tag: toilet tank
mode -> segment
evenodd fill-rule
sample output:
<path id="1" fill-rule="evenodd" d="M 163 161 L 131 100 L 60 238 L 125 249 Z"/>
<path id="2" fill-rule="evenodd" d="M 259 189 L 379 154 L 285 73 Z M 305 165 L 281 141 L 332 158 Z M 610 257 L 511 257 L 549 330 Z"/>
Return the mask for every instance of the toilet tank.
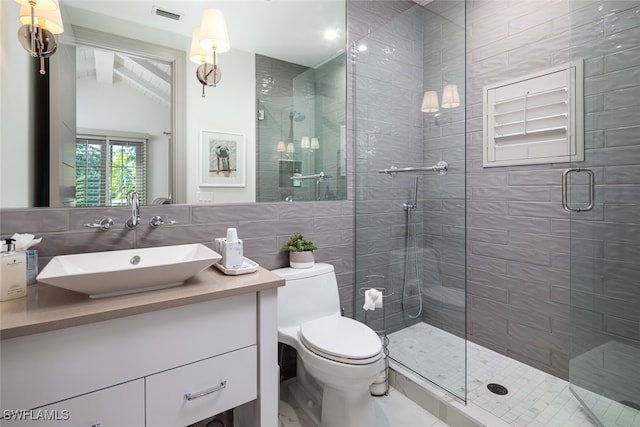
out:
<path id="1" fill-rule="evenodd" d="M 283 268 L 272 271 L 284 278 L 286 283 L 284 287 L 278 288 L 277 300 L 278 304 L 278 327 L 297 326 L 307 321 L 334 314 L 340 315 L 340 306 L 337 282 L 333 265 L 321 263 L 316 263 L 313 267 L 304 269 Z"/>

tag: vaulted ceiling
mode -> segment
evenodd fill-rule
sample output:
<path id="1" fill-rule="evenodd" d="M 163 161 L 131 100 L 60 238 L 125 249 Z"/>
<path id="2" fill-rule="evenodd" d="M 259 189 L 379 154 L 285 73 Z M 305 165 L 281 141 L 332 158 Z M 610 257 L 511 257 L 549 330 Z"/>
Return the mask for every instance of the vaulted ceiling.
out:
<path id="1" fill-rule="evenodd" d="M 162 105 L 169 106 L 171 97 L 171 78 L 170 74 L 171 68 L 169 64 L 136 57 L 112 51 L 107 51 L 79 45 L 76 52 L 76 67 L 78 79 L 87 78 L 94 79 L 103 84 L 125 84 L 141 93 L 145 96 Z"/>

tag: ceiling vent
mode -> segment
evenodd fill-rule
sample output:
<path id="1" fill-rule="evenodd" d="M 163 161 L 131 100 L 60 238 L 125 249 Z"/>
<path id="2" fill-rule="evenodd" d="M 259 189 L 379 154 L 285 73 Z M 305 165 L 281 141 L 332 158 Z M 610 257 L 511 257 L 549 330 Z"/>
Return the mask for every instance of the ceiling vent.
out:
<path id="1" fill-rule="evenodd" d="M 180 13 L 174 12 L 154 6 L 152 10 L 153 14 L 158 16 L 178 21 L 180 20 L 182 16 Z"/>

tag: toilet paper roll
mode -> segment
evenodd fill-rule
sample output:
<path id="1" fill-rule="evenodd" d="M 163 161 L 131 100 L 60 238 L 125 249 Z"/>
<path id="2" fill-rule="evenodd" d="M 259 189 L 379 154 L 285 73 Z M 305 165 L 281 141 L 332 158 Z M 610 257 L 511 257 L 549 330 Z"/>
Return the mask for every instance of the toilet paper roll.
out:
<path id="1" fill-rule="evenodd" d="M 365 291 L 365 302 L 363 306 L 363 310 L 369 310 L 373 311 L 376 308 L 382 308 L 383 297 L 382 293 L 376 289 L 369 289 Z"/>

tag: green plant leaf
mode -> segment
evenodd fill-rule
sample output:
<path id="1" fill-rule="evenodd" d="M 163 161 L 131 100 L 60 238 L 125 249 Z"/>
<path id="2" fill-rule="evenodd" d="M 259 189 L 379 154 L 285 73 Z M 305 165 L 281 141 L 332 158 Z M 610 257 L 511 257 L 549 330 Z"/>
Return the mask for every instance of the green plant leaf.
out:
<path id="1" fill-rule="evenodd" d="M 282 246 L 281 250 L 289 252 L 293 252 L 312 251 L 318 249 L 311 241 L 305 240 L 301 233 L 296 232 L 290 237 L 286 243 Z"/>

